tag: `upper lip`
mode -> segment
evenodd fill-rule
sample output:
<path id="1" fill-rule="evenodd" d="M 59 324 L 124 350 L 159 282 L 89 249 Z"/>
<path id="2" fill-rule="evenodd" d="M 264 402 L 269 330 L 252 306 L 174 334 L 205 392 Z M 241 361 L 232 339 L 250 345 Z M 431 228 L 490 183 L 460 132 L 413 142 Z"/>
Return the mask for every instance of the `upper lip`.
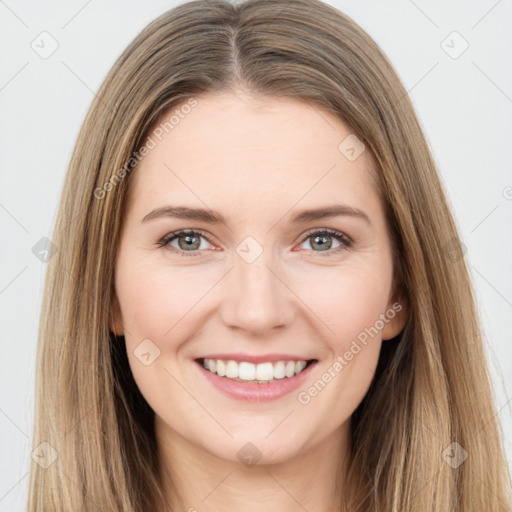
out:
<path id="1" fill-rule="evenodd" d="M 250 362 L 255 364 L 267 362 L 284 361 L 309 361 L 311 358 L 289 354 L 281 353 L 254 355 L 239 353 L 217 353 L 206 355 L 197 359 L 232 360 L 242 362 Z"/>

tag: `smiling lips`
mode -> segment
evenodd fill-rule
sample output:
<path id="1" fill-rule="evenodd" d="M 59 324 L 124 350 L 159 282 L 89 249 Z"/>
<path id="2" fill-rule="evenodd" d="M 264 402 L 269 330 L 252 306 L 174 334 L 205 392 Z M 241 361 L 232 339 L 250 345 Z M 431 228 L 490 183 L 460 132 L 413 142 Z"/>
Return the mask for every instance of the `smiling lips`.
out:
<path id="1" fill-rule="evenodd" d="M 231 398 L 248 402 L 266 402 L 270 400 L 275 400 L 294 391 L 306 380 L 318 362 L 318 359 L 307 359 L 288 354 L 270 354 L 259 356 L 255 356 L 247 354 L 222 354 L 218 353 L 195 359 L 196 366 L 205 379 L 216 389 Z"/>
<path id="2" fill-rule="evenodd" d="M 276 399 L 296 389 L 305 379 L 310 369 L 318 361 L 302 359 L 283 354 L 276 354 L 261 363 L 262 357 L 229 355 L 237 359 L 216 356 L 196 360 L 206 378 L 218 389 L 233 398 L 241 400 L 258 402 Z M 256 362 L 246 360 L 251 359 Z"/>
<path id="3" fill-rule="evenodd" d="M 290 378 L 302 372 L 307 365 L 307 361 L 303 360 L 295 361 L 285 361 L 267 362 L 256 364 L 251 362 L 230 360 L 214 359 L 210 359 L 204 358 L 202 363 L 204 368 L 219 376 L 239 381 L 250 381 L 262 383 L 270 383 L 277 379 Z"/>

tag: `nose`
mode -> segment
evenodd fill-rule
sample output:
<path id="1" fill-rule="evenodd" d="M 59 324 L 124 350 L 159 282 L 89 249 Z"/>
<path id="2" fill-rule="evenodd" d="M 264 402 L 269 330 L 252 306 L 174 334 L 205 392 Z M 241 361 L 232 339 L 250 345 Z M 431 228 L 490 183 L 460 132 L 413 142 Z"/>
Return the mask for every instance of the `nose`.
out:
<path id="1" fill-rule="evenodd" d="M 293 293 L 287 286 L 286 281 L 279 270 L 279 266 L 266 255 L 271 251 L 264 251 L 256 261 L 249 263 L 236 255 L 234 266 L 224 284 L 224 294 L 221 309 L 221 316 L 226 326 L 244 331 L 255 336 L 262 336 L 275 329 L 283 327 L 291 323 L 294 314 Z"/>

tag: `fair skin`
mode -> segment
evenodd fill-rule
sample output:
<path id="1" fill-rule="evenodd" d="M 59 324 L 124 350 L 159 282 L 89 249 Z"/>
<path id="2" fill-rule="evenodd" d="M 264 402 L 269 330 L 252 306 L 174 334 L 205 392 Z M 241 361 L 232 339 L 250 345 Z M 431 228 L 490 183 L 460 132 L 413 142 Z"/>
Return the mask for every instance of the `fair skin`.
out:
<path id="1" fill-rule="evenodd" d="M 351 162 L 337 147 L 352 131 L 332 114 L 298 100 L 255 96 L 239 91 L 235 93 L 211 93 L 197 97 L 198 105 L 153 148 L 134 172 L 132 196 L 124 219 L 115 271 L 116 295 L 113 307 L 116 334 L 124 334 L 130 366 L 139 389 L 155 413 L 155 426 L 164 483 L 169 474 L 181 497 L 165 485 L 174 510 L 295 512 L 304 510 L 325 512 L 335 510 L 343 489 L 343 460 L 349 449 L 350 417 L 368 391 L 377 363 L 382 341 L 397 336 L 405 323 L 405 307 L 385 322 L 376 323 L 398 300 L 394 291 L 392 252 L 384 211 L 371 177 L 375 170 L 368 150 Z M 211 384 L 197 358 L 216 353 L 263 354 L 291 354 L 305 360 L 316 360 L 300 387 L 275 399 L 261 402 L 232 398 Z M 164 216 L 141 222 L 150 211 L 170 205 L 214 210 L 224 216 L 225 224 Z M 300 210 L 341 204 L 363 212 L 366 217 L 346 214 L 298 223 L 289 222 Z M 379 327 L 357 353 L 332 370 L 336 359 L 347 352 L 358 335 L 373 326 Z M 185 234 L 162 246 L 157 243 L 167 235 L 180 229 L 199 231 L 187 242 Z M 149 365 L 142 364 L 136 348 L 147 339 L 144 353 L 161 352 Z M 320 392 L 307 391 L 331 368 L 331 378 Z M 353 241 L 349 244 L 321 231 L 326 229 L 337 230 Z M 262 252 L 253 262 L 243 258 L 240 249 Z M 253 466 L 244 464 L 239 452 L 243 453 L 260 457 Z"/>

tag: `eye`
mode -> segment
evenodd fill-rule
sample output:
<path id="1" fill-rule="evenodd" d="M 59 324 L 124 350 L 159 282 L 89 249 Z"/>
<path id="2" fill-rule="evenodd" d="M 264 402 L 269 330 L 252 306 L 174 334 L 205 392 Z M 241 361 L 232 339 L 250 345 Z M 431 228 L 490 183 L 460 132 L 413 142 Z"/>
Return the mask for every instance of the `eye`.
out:
<path id="1" fill-rule="evenodd" d="M 201 239 L 206 240 L 209 244 L 211 243 L 207 237 L 199 231 L 189 230 L 183 230 L 168 234 L 162 239 L 158 243 L 159 246 L 167 246 L 171 248 L 185 256 L 196 256 L 199 249 L 205 249 L 204 244 L 201 243 Z M 177 242 L 177 246 L 171 243 L 175 241 Z"/>
<path id="2" fill-rule="evenodd" d="M 207 244 L 211 244 L 210 240 L 201 231 L 191 230 L 183 230 L 169 233 L 157 243 L 162 247 L 168 247 L 184 256 L 198 256 L 202 249 L 207 249 L 201 239 L 206 240 Z M 311 239 L 310 246 L 314 252 L 325 252 L 327 256 L 337 253 L 350 247 L 353 242 L 348 236 L 341 232 L 330 229 L 324 229 L 307 233 L 302 239 L 301 244 Z M 336 240 L 339 245 L 333 249 L 332 239 Z M 172 244 L 176 241 L 176 245 Z"/>
<path id="3" fill-rule="evenodd" d="M 308 241 L 314 252 L 327 252 L 326 256 L 331 255 L 334 253 L 338 253 L 350 247 L 353 242 L 347 235 L 336 230 L 328 229 L 322 229 L 324 230 L 310 232 L 303 238 L 301 244 Z M 332 239 L 334 239 L 340 244 L 332 249 Z M 318 247 L 321 250 L 313 250 Z"/>

